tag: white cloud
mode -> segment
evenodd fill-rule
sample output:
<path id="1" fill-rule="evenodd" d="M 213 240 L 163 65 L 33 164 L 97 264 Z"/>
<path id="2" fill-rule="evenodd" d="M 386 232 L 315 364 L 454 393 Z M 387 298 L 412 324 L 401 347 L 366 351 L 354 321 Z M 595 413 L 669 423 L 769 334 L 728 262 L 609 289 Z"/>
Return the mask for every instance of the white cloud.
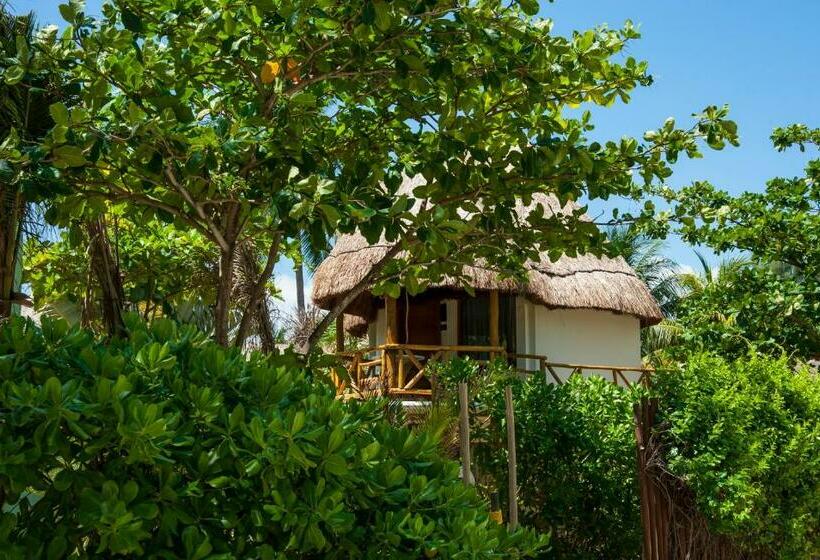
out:
<path id="1" fill-rule="evenodd" d="M 273 300 L 275 307 L 283 314 L 291 315 L 297 306 L 297 295 L 295 275 L 293 269 L 291 261 L 285 260 L 276 266 L 274 272 L 273 282 L 279 293 L 278 295 L 283 299 L 277 298 Z M 306 303 L 310 305 L 310 296 L 312 285 L 312 279 L 306 273 L 305 278 L 305 293 Z"/>

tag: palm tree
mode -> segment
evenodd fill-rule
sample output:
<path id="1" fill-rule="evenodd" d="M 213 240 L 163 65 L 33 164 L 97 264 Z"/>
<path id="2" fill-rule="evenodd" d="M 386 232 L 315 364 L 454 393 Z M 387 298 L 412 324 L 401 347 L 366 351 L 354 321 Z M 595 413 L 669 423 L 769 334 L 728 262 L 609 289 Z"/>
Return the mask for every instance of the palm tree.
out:
<path id="1" fill-rule="evenodd" d="M 0 81 L 0 140 L 6 138 L 13 129 L 24 144 L 41 138 L 52 125 L 48 106 L 61 96 L 54 76 L 25 75 L 21 82 L 10 85 L 4 81 Z M 23 301 L 22 295 L 17 293 L 20 264 L 20 252 L 27 206 L 20 185 L 13 180 L 14 173 L 6 167 L 0 170 L 0 319 L 11 314 L 13 304 Z M 6 69 L 17 64 L 18 48 L 18 37 L 31 46 L 37 26 L 33 13 L 16 17 L 5 2 L 0 2 L 0 68 Z"/>
<path id="2" fill-rule="evenodd" d="M 658 351 L 671 345 L 680 334 L 680 328 L 674 319 L 674 312 L 684 294 L 679 267 L 676 262 L 664 255 L 666 244 L 661 240 L 655 239 L 629 226 L 618 226 L 605 230 L 608 240 L 617 254 L 623 257 L 647 286 L 660 307 L 664 318 L 662 322 L 642 331 L 642 354 L 649 357 Z"/>
<path id="3" fill-rule="evenodd" d="M 305 281 L 305 268 L 310 276 L 327 256 L 330 250 L 330 241 L 326 239 L 324 245 L 317 245 L 308 233 L 305 230 L 301 231 L 298 239 L 299 245 L 299 254 L 294 266 L 297 294 L 297 314 L 306 314 Z"/>
<path id="4" fill-rule="evenodd" d="M 624 259 L 649 288 L 653 296 L 659 304 L 664 317 L 672 317 L 676 305 L 684 292 L 680 282 L 679 267 L 676 262 L 664 255 L 666 245 L 662 240 L 654 239 L 630 227 L 624 226 L 609 228 L 606 233 L 609 242 L 614 248 L 616 253 Z"/>
<path id="5" fill-rule="evenodd" d="M 693 250 L 700 265 L 700 271 L 685 272 L 681 273 L 679 277 L 680 284 L 683 290 L 683 297 L 699 293 L 711 286 L 731 281 L 737 272 L 743 268 L 751 265 L 751 261 L 747 258 L 740 256 L 729 257 L 724 259 L 716 266 L 711 265 L 703 254 L 697 250 Z"/>

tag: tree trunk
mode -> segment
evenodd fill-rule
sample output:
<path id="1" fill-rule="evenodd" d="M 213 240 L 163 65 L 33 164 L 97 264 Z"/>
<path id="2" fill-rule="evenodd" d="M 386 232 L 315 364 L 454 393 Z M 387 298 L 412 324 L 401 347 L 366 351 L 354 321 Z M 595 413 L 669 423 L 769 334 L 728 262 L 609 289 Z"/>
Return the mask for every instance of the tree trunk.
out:
<path id="1" fill-rule="evenodd" d="M 220 250 L 219 273 L 217 287 L 217 297 L 214 318 L 214 333 L 216 342 L 223 346 L 227 346 L 229 342 L 229 313 L 231 296 L 233 289 L 233 270 L 235 247 L 234 243 L 230 243 L 228 250 Z"/>
<path id="2" fill-rule="evenodd" d="M 10 316 L 16 296 L 15 289 L 15 280 L 21 235 L 21 224 L 25 207 L 22 194 L 16 190 L 5 187 L 0 187 L 0 319 Z"/>
<path id="3" fill-rule="evenodd" d="M 304 269 L 304 264 L 300 261 L 295 266 L 294 270 L 296 285 L 297 307 L 297 311 L 300 315 L 304 315 L 306 311 L 305 296 Z"/>
<path id="4" fill-rule="evenodd" d="M 247 300 L 234 343 L 236 347 L 241 347 L 250 333 L 251 323 L 256 323 L 261 341 L 262 348 L 267 351 L 273 350 L 275 340 L 269 307 L 265 287 L 272 274 L 274 266 L 277 260 L 281 235 L 276 232 L 269 248 L 265 267 L 259 272 L 255 249 L 249 244 L 244 244 L 240 249 L 239 257 L 242 270 L 245 277 L 249 284 L 245 291 L 247 295 Z"/>
<path id="5" fill-rule="evenodd" d="M 106 331 L 111 336 L 123 336 L 126 331 L 122 316 L 124 307 L 124 293 L 120 271 L 113 253 L 107 232 L 105 218 L 102 216 L 98 218 L 86 221 L 85 225 L 89 238 L 89 245 L 92 269 L 101 289 L 101 299 L 100 306 L 102 318 Z"/>

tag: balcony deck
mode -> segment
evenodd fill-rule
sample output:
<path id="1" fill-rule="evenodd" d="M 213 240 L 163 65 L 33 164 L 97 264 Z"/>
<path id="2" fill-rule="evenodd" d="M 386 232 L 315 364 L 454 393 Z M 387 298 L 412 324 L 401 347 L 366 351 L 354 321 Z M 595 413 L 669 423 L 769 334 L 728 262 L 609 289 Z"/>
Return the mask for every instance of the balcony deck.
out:
<path id="1" fill-rule="evenodd" d="M 335 355 L 341 358 L 349 377 L 332 373 L 338 394 L 358 398 L 377 395 L 395 398 L 422 399 L 432 399 L 435 394 L 437 381 L 429 366 L 456 356 L 469 356 L 481 363 L 487 363 L 496 357 L 503 357 L 516 366 L 516 370 L 522 375 L 544 375 L 547 379 L 559 384 L 565 383 L 571 376 L 592 373 L 603 376 L 615 383 L 630 387 L 636 384 L 649 385 L 653 369 L 644 367 L 608 365 L 596 365 L 555 362 L 542 355 L 509 353 L 501 346 L 488 346 L 396 344 L 385 344 L 369 348 L 346 352 L 339 352 Z"/>

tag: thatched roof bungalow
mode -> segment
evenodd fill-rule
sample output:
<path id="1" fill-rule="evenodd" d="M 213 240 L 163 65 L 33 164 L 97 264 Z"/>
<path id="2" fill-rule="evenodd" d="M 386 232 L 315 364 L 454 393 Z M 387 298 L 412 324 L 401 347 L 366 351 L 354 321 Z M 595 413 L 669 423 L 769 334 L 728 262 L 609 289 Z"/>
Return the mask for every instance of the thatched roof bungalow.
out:
<path id="1" fill-rule="evenodd" d="M 371 345 L 398 344 L 436 347 L 501 346 L 510 355 L 529 355 L 516 360 L 520 368 L 535 368 L 538 355 L 553 362 L 641 367 L 640 328 L 658 323 L 662 317 L 659 307 L 647 287 L 623 259 L 591 256 L 563 257 L 552 263 L 545 252 L 538 261 L 527 263 L 528 280 L 524 283 L 501 278 L 489 267 L 477 262 L 463 271 L 476 296 L 469 296 L 462 284 L 447 279 L 430 287 L 422 294 L 393 300 L 377 297 L 366 291 L 347 308 L 344 326 L 347 331 L 358 334 L 368 333 Z M 340 236 L 329 256 L 315 271 L 312 298 L 317 306 L 328 309 L 359 282 L 392 246 L 384 241 L 371 245 L 359 234 Z M 547 212 L 562 212 L 557 199 L 547 195 L 536 195 L 532 204 L 541 204 Z M 522 206 L 517 211 L 524 220 L 529 209 Z M 407 180 L 410 187 L 419 180 Z"/>

